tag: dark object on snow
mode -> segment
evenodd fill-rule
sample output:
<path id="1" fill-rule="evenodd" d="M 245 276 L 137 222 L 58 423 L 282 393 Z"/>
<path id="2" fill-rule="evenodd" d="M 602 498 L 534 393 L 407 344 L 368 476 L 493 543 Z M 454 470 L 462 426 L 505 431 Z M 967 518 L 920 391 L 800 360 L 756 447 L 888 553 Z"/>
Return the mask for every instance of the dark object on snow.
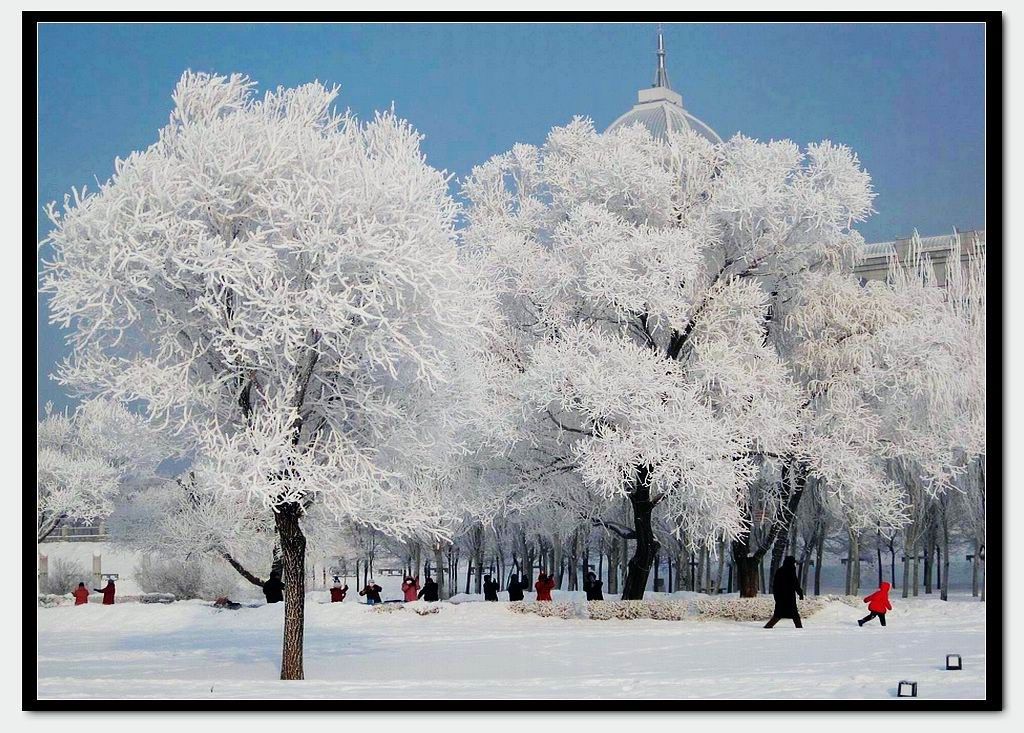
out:
<path id="1" fill-rule="evenodd" d="M 109 579 L 107 585 L 102 589 L 92 589 L 96 592 L 104 594 L 103 595 L 102 605 L 113 605 L 115 601 L 115 584 L 113 579 Z"/>
<path id="2" fill-rule="evenodd" d="M 508 591 L 509 601 L 521 601 L 525 598 L 523 593 L 525 586 L 520 580 L 518 575 L 513 574 L 508 585 Z"/>
<path id="3" fill-rule="evenodd" d="M 242 604 L 230 601 L 227 597 L 219 597 L 213 604 L 215 608 L 235 610 L 242 608 Z"/>
<path id="4" fill-rule="evenodd" d="M 498 589 L 498 585 L 497 582 L 491 580 L 491 575 L 485 575 L 483 585 L 485 601 L 498 601 L 497 593 Z"/>
<path id="5" fill-rule="evenodd" d="M 917 681 L 909 681 L 901 680 L 898 684 L 898 697 L 917 697 Z"/>
<path id="6" fill-rule="evenodd" d="M 603 582 L 597 579 L 596 574 L 592 572 L 587 574 L 584 580 L 584 588 L 586 595 L 588 601 L 604 600 L 602 590 Z"/>
<path id="7" fill-rule="evenodd" d="M 946 670 L 962 670 L 962 657 L 958 654 L 948 654 L 946 657 Z"/>
<path id="8" fill-rule="evenodd" d="M 794 556 L 787 556 L 782 565 L 776 573 L 773 582 L 773 594 L 775 601 L 775 607 L 772 618 L 768 621 L 764 628 L 771 628 L 782 618 L 792 619 L 796 628 L 802 628 L 802 623 L 797 606 L 797 594 L 802 601 L 804 594 L 803 590 L 800 586 L 796 571 L 796 561 Z"/>
<path id="9" fill-rule="evenodd" d="M 343 602 L 348 590 L 347 584 L 343 587 L 335 586 L 330 589 L 331 603 L 339 602 Z"/>
<path id="10" fill-rule="evenodd" d="M 439 600 L 439 591 L 437 583 L 432 578 L 427 576 L 423 587 L 418 594 L 418 598 L 430 602 L 435 602 Z"/>
<path id="11" fill-rule="evenodd" d="M 283 591 L 285 586 L 281 580 L 280 573 L 271 573 L 270 578 L 261 585 L 265 596 L 267 604 L 284 602 Z"/>
<path id="12" fill-rule="evenodd" d="M 370 581 L 363 589 L 359 591 L 359 595 L 366 596 L 368 605 L 373 605 L 381 603 L 381 599 L 380 594 L 382 587 Z"/>
<path id="13" fill-rule="evenodd" d="M 544 573 L 540 573 L 539 578 L 535 585 L 537 596 L 536 601 L 552 601 L 551 592 L 555 587 L 555 583 L 554 579 L 549 577 Z"/>

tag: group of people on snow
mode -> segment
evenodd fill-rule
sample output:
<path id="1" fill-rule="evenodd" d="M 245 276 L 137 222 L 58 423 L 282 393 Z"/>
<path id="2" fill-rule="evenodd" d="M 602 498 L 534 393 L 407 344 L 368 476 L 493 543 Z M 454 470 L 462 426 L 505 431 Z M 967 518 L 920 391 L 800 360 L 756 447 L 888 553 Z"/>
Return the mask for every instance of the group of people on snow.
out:
<path id="1" fill-rule="evenodd" d="M 804 600 L 804 591 L 800 586 L 795 557 L 788 556 L 774 576 L 772 590 L 775 603 L 774 612 L 763 628 L 772 628 L 782 619 L 791 619 L 797 629 L 803 627 L 796 599 Z M 888 596 L 891 584 L 883 581 L 877 590 L 863 599 L 868 605 L 869 615 L 857 621 L 860 627 L 877 617 L 882 627 L 886 626 L 886 613 L 893 608 Z M 420 600 L 435 602 L 439 600 L 438 584 L 428 575 L 421 588 L 418 577 L 406 576 L 401 586 L 404 602 Z M 280 572 L 275 570 L 261 586 L 268 604 L 282 602 L 284 586 Z M 541 571 L 534 586 L 537 601 L 552 602 L 551 593 L 556 587 L 554 576 Z M 592 572 L 588 572 L 582 585 L 588 601 L 603 600 L 602 581 Z M 509 601 L 522 601 L 529 582 L 517 574 L 512 574 L 507 587 Z M 358 593 L 366 598 L 367 605 L 375 605 L 383 602 L 381 598 L 382 587 L 371 578 Z M 483 588 L 485 601 L 498 602 L 498 584 L 489 574 L 484 576 Z M 92 589 L 103 594 L 102 605 L 113 605 L 116 591 L 115 582 L 111 577 L 103 589 Z M 331 603 L 343 602 L 349 589 L 337 582 L 330 590 Z M 89 590 L 81 581 L 73 593 L 76 606 L 88 603 Z"/>
<path id="2" fill-rule="evenodd" d="M 796 628 L 803 628 L 796 599 L 804 600 L 804 591 L 800 586 L 795 557 L 787 556 L 773 579 L 772 591 L 775 602 L 774 613 L 763 628 L 772 628 L 783 618 L 792 620 Z M 886 611 L 893 609 L 888 596 L 890 583 L 882 581 L 879 589 L 862 599 L 868 604 L 869 615 L 857 621 L 861 628 L 867 622 L 877 617 L 883 627 L 886 626 Z"/>
<path id="3" fill-rule="evenodd" d="M 113 579 L 108 579 L 107 585 L 102 589 L 94 589 L 92 591 L 103 594 L 102 605 L 113 605 L 115 601 L 115 597 L 116 587 Z M 83 582 L 80 582 L 72 594 L 75 600 L 75 606 L 87 604 L 90 592 Z"/>

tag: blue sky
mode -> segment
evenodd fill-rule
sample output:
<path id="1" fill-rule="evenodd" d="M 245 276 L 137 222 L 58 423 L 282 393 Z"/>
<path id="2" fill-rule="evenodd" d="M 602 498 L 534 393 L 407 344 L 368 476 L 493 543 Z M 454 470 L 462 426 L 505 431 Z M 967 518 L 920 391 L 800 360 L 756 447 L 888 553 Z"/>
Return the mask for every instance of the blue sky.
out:
<path id="1" fill-rule="evenodd" d="M 41 25 L 39 35 L 39 204 L 60 199 L 71 187 L 109 178 L 115 158 L 150 145 L 171 111 L 170 94 L 183 69 L 246 73 L 265 89 L 318 79 L 341 85 L 340 105 L 365 118 L 392 104 L 426 136 L 423 147 L 430 163 L 462 177 L 475 165 L 519 142 L 541 143 L 550 128 L 585 114 L 601 129 L 634 104 L 637 90 L 650 84 L 654 75 L 655 26 L 647 24 L 439 24 L 429 25 L 185 24 L 161 25 Z M 917 229 L 929 235 L 984 226 L 984 28 L 980 25 L 665 24 L 669 75 L 686 108 L 726 138 L 737 132 L 761 139 L 789 138 L 801 144 L 826 138 L 852 146 L 874 179 L 877 214 L 860 228 L 868 241 L 891 239 Z M 65 352 L 61 331 L 46 324 L 45 300 L 39 296 L 39 410 L 48 399 L 61 409 L 70 402 L 48 375 Z M 48 223 L 40 213 L 38 236 L 44 238 Z"/>

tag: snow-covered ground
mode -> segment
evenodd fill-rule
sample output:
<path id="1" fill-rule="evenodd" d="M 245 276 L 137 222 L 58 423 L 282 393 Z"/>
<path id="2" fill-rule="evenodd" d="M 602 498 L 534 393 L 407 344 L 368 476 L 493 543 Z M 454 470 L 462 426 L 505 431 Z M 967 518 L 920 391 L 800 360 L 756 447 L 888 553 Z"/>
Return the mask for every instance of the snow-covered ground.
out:
<path id="1" fill-rule="evenodd" d="M 985 605 L 963 594 L 944 604 L 936 597 L 903 600 L 894 596 L 888 627 L 855 625 L 860 611 L 837 602 L 807 619 L 801 631 L 783 621 L 770 631 L 759 624 L 722 621 L 620 621 L 566 620 L 509 613 L 504 603 L 444 603 L 436 615 L 420 616 L 407 609 L 384 615 L 358 603 L 329 604 L 323 591 L 308 595 L 304 682 L 278 681 L 283 604 L 220 611 L 199 600 L 165 605 L 122 604 L 42 609 L 38 611 L 38 690 L 41 699 L 79 698 L 100 699 L 151 698 L 210 699 L 250 698 L 373 699 L 402 698 L 467 699 L 649 698 L 664 699 L 893 698 L 898 680 L 917 680 L 920 698 L 983 698 L 985 679 Z M 963 672 L 944 670 L 945 653 L 960 653 L 964 660 Z M 556 600 L 578 596 L 556 592 Z"/>

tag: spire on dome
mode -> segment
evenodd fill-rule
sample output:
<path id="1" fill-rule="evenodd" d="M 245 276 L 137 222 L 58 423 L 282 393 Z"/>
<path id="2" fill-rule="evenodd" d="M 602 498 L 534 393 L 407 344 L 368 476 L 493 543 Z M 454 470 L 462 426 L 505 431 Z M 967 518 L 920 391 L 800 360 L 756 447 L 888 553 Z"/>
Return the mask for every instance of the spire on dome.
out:
<path id="1" fill-rule="evenodd" d="M 657 66 L 654 87 L 658 87 L 671 89 L 665 61 L 666 54 L 664 44 L 662 27 L 659 23 L 658 28 L 658 35 Z"/>

